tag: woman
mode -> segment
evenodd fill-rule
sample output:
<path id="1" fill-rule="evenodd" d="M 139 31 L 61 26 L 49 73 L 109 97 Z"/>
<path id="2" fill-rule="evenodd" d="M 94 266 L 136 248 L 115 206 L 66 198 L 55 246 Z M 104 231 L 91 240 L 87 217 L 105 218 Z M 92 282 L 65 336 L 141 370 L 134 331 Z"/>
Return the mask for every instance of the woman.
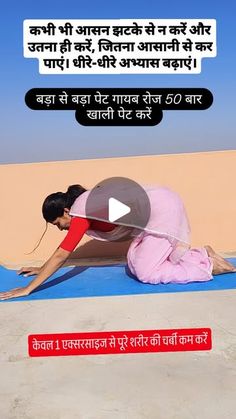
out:
<path id="1" fill-rule="evenodd" d="M 236 272 L 236 268 L 220 256 L 208 245 L 203 248 L 191 249 L 188 243 L 189 229 L 188 221 L 183 203 L 178 195 L 166 188 L 156 187 L 147 191 L 152 211 L 147 227 L 141 231 L 118 222 L 115 224 L 88 217 L 85 210 L 90 191 L 79 185 L 71 185 L 65 193 L 59 192 L 49 195 L 45 200 L 42 207 L 43 216 L 46 222 L 56 226 L 61 230 L 68 230 L 67 235 L 53 254 L 41 268 L 29 267 L 22 268 L 18 273 L 25 276 L 38 275 L 27 286 L 0 293 L 0 299 L 3 300 L 17 297 L 26 296 L 43 283 L 63 265 L 82 238 L 85 233 L 94 238 L 101 240 L 116 240 L 127 236 L 127 232 L 134 236 L 129 248 L 127 256 L 128 267 L 131 272 L 140 282 L 155 284 L 172 282 L 177 283 L 186 283 L 196 281 L 207 281 L 212 279 L 212 274 L 216 275 L 229 272 Z"/>

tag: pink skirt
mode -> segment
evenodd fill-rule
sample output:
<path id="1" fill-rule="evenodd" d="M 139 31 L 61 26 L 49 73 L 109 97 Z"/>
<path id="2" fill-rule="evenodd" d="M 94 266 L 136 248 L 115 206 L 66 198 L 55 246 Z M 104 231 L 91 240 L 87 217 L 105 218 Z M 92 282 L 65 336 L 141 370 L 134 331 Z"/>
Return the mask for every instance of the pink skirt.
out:
<path id="1" fill-rule="evenodd" d="M 198 281 L 208 281 L 212 279 L 213 262 L 206 252 L 205 248 L 188 249 L 176 263 L 173 262 L 171 258 L 171 254 L 174 250 L 173 247 L 167 238 L 163 238 L 148 234 L 145 234 L 140 237 L 135 238 L 130 245 L 127 256 L 128 266 L 132 274 L 138 278 L 141 282 L 153 284 L 181 283 L 183 284 Z"/>

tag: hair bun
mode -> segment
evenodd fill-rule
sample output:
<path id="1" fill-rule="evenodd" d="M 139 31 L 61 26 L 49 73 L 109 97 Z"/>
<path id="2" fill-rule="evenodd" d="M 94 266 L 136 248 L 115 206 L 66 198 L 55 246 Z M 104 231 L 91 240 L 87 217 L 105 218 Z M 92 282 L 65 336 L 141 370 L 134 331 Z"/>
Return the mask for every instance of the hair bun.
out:
<path id="1" fill-rule="evenodd" d="M 75 195 L 77 196 L 86 191 L 87 190 L 80 185 L 76 184 L 74 185 L 70 185 L 67 190 L 66 194 L 70 196 L 75 196 Z"/>
<path id="2" fill-rule="evenodd" d="M 86 191 L 86 189 L 80 185 L 78 184 L 74 184 L 76 185 L 70 185 L 67 190 L 66 194 L 67 200 L 67 208 L 70 208 L 73 204 L 76 198 L 80 196 L 82 193 Z"/>

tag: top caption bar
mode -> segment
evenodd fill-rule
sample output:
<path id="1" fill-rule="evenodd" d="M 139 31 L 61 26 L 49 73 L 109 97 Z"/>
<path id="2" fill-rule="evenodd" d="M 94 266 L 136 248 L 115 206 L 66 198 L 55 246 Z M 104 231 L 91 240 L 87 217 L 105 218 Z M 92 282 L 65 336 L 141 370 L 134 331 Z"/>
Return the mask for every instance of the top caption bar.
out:
<path id="1" fill-rule="evenodd" d="M 212 19 L 136 19 L 114 20 L 47 20 L 24 20 L 24 58 L 39 58 L 39 74 L 132 74 L 153 73 L 166 74 L 188 74 L 201 72 L 201 59 L 207 57 L 216 57 L 216 20 Z"/>

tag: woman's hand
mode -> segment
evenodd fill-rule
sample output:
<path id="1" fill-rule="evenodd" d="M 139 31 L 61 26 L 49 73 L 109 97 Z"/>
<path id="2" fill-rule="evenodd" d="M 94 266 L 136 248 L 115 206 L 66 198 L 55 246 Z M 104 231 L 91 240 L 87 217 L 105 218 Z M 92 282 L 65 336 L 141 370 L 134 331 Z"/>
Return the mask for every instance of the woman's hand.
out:
<path id="1" fill-rule="evenodd" d="M 18 275 L 24 274 L 22 275 L 25 277 L 30 277 L 28 276 L 38 275 L 40 272 L 41 268 L 39 267 L 23 267 L 18 271 Z"/>
<path id="2" fill-rule="evenodd" d="M 41 285 L 45 281 L 61 267 L 69 256 L 70 252 L 67 251 L 60 248 L 58 248 L 46 263 L 40 268 L 30 267 L 22 268 L 18 273 L 26 272 L 25 276 L 35 275 L 37 274 L 36 278 L 33 279 L 26 287 L 16 288 L 9 291 L 3 292 L 0 293 L 0 300 L 4 300 L 12 298 L 20 297 L 29 295 L 33 290 Z"/>
<path id="3" fill-rule="evenodd" d="M 15 288 L 9 291 L 3 292 L 0 293 L 0 300 L 5 300 L 7 299 L 20 297 L 29 295 L 30 292 L 29 291 L 27 288 L 28 287 L 21 287 L 19 288 Z"/>

